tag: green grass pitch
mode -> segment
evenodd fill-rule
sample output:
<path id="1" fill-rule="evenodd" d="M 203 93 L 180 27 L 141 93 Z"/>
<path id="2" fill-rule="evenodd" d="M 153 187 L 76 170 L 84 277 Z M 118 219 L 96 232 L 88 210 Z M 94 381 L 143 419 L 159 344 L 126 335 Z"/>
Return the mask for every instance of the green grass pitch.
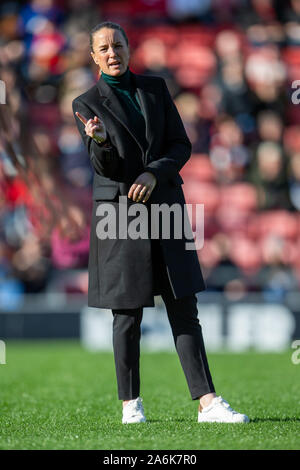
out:
<path id="1" fill-rule="evenodd" d="M 300 399 L 299 391 L 300 365 L 294 365 L 291 360 L 292 351 L 275 354 L 261 354 L 250 352 L 241 354 L 223 353 L 209 353 L 208 358 L 217 393 L 222 395 L 236 410 L 246 413 L 251 419 L 250 424 L 197 424 L 198 401 L 191 400 L 185 379 L 176 353 L 148 353 L 141 351 L 141 390 L 147 423 L 127 425 L 121 425 L 121 401 L 118 400 L 113 357 L 112 353 L 90 352 L 83 349 L 77 341 L 18 342 L 6 341 L 6 364 L 0 366 L 1 387 L 0 392 L 0 449 L 123 449 L 172 450 L 217 449 L 300 449 Z"/>

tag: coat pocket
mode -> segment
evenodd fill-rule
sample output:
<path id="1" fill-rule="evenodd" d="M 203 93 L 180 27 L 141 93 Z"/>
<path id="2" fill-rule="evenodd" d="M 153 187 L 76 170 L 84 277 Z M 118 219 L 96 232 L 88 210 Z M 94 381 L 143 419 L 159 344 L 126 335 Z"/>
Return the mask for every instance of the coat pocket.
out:
<path id="1" fill-rule="evenodd" d="M 93 200 L 97 201 L 98 200 L 113 200 L 117 194 L 119 190 L 119 186 L 118 185 L 114 185 L 112 186 L 101 186 L 93 188 Z"/>

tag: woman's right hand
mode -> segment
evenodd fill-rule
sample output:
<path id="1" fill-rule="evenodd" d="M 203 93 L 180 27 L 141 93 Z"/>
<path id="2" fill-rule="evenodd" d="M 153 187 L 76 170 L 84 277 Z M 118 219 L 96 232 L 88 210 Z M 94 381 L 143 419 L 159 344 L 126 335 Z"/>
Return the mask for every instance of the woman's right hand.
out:
<path id="1" fill-rule="evenodd" d="M 78 112 L 75 113 L 75 114 L 85 126 L 85 130 L 86 134 L 95 140 L 100 143 L 104 143 L 107 139 L 107 135 L 105 125 L 103 121 L 101 120 L 96 116 L 94 116 L 94 119 L 90 119 L 88 120 L 82 115 Z"/>

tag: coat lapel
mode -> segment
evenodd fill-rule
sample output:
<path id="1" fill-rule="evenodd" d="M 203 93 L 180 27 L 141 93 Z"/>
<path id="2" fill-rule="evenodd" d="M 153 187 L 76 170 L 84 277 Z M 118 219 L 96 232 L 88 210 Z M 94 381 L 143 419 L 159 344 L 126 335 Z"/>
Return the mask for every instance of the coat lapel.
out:
<path id="1" fill-rule="evenodd" d="M 145 117 L 146 125 L 146 136 L 148 143 L 148 151 L 150 151 L 155 134 L 155 130 L 153 126 L 156 121 L 155 117 L 157 113 L 157 109 L 155 105 L 156 100 L 156 96 L 155 91 L 147 82 L 143 77 L 134 74 L 135 83 L 136 83 L 137 92 L 142 111 Z"/>
<path id="2" fill-rule="evenodd" d="M 127 115 L 124 111 L 122 106 L 117 96 L 113 91 L 113 89 L 100 77 L 97 83 L 98 90 L 104 99 L 102 102 L 103 106 L 122 124 L 135 140 L 139 146 L 145 159 L 143 147 L 135 128 L 134 123 L 129 120 Z M 146 82 L 142 77 L 131 72 L 134 78 L 136 85 L 138 98 L 146 123 L 146 137 L 149 144 L 148 147 L 148 151 L 150 148 L 154 137 L 154 133 L 151 125 L 151 115 L 154 122 L 155 114 L 155 94 L 153 89 Z"/>

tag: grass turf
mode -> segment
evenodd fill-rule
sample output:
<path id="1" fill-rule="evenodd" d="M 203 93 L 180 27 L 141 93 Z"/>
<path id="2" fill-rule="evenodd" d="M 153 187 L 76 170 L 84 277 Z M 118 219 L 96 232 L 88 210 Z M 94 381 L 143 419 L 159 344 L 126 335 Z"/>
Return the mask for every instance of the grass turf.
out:
<path id="1" fill-rule="evenodd" d="M 292 365 L 290 351 L 278 354 L 260 354 L 252 352 L 240 354 L 221 353 L 207 354 L 217 393 L 222 395 L 236 409 L 247 414 L 252 422 L 248 424 L 197 424 L 197 401 L 191 400 L 185 379 L 176 353 L 148 353 L 141 351 L 141 389 L 147 422 L 139 425 L 121 425 L 121 403 L 117 397 L 113 355 L 109 353 L 94 353 L 84 350 L 78 342 L 54 341 L 50 342 L 6 342 L 6 365 L 0 365 L 1 386 L 0 399 L 0 449 L 145 449 L 149 450 L 234 449 L 299 449 L 299 429 L 300 419 L 299 396 L 299 381 L 300 365 Z"/>

